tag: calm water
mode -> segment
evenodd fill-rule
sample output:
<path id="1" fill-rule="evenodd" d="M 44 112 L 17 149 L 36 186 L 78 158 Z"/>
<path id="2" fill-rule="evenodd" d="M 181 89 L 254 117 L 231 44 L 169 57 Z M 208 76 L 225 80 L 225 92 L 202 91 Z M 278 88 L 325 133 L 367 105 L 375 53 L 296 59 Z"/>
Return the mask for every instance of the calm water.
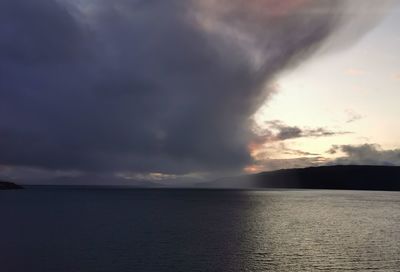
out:
<path id="1" fill-rule="evenodd" d="M 36 189 L 32 190 L 0 192 L 0 270 L 5 272 L 22 271 L 58 272 L 67 271 L 141 271 L 297 271 L 400 271 L 400 193 L 340 191 L 221 191 L 191 190 L 72 190 Z"/>

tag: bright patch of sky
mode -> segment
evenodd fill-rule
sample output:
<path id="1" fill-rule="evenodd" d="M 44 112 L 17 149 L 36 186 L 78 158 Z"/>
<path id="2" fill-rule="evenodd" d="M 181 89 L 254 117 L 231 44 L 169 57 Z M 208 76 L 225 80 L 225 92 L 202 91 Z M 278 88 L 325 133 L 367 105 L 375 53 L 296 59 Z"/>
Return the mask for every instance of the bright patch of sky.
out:
<path id="1" fill-rule="evenodd" d="M 309 152 L 322 154 L 329 156 L 325 153 L 332 145 L 351 144 L 376 143 L 387 149 L 400 147 L 400 50 L 400 9 L 397 5 L 379 24 L 356 43 L 337 51 L 317 55 L 307 62 L 296 68 L 281 75 L 277 80 L 278 91 L 273 98 L 256 113 L 255 118 L 260 127 L 267 121 L 274 120 L 280 120 L 289 125 L 307 128 L 323 127 L 332 130 L 353 132 L 349 134 L 342 134 L 329 137 L 311 138 L 302 138 L 286 141 L 286 145 Z"/>

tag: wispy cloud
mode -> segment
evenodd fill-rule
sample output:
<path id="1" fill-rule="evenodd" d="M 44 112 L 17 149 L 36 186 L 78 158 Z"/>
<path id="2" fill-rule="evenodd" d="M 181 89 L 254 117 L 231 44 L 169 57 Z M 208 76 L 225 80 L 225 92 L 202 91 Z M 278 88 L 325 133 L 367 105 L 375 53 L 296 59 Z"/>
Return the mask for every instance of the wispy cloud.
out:
<path id="1" fill-rule="evenodd" d="M 342 135 L 352 133 L 347 131 L 333 131 L 326 128 L 321 127 L 313 128 L 302 128 L 298 126 L 290 126 L 279 120 L 275 120 L 266 122 L 266 126 L 267 128 L 263 131 L 267 141 L 281 141 L 298 138 L 306 138 L 325 137 Z"/>
<path id="2" fill-rule="evenodd" d="M 346 109 L 345 112 L 347 116 L 346 124 L 347 123 L 352 123 L 356 121 L 360 120 L 364 118 L 364 116 L 351 109 Z"/>
<path id="3" fill-rule="evenodd" d="M 289 147 L 286 143 L 282 142 L 277 143 L 275 142 L 276 143 L 271 143 L 265 146 L 258 152 L 254 153 L 254 159 L 258 161 L 266 160 L 272 158 L 279 156 L 280 157 L 284 156 L 285 157 L 289 157 L 310 156 L 321 156 L 319 155 L 321 154 L 304 151 L 297 148 L 293 148 Z"/>

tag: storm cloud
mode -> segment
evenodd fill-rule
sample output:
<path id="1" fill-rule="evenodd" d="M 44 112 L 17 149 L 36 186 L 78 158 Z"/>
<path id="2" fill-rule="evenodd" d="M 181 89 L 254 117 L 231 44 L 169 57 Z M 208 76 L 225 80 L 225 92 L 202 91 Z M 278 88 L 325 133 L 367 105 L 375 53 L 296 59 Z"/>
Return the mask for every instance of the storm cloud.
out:
<path id="1" fill-rule="evenodd" d="M 122 172 L 181 174 L 193 172 L 216 172 L 242 168 L 252 161 L 247 145 L 256 136 L 252 130 L 251 116 L 269 96 L 268 85 L 278 73 L 299 63 L 318 49 L 331 34 L 347 22 L 348 1 L 276 0 L 232 1 L 132 0 L 96 1 L 74 0 L 2 0 L 0 4 L 0 166 L 41 168 L 47 171 Z"/>

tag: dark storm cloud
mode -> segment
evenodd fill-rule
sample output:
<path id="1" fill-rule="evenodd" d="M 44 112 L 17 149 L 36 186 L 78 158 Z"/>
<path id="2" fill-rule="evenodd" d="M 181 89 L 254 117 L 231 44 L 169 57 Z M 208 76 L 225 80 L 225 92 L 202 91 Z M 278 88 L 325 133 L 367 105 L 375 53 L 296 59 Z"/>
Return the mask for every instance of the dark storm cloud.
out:
<path id="1" fill-rule="evenodd" d="M 345 156 L 336 159 L 329 164 L 343 164 L 350 165 L 348 164 L 365 165 L 400 165 L 400 149 L 384 150 L 379 145 L 375 144 L 365 144 L 361 145 L 335 145 L 327 152 L 330 154 L 335 154 L 339 152 L 344 153 Z"/>
<path id="2" fill-rule="evenodd" d="M 119 0 L 111 1 L 1 0 L 0 8 L 0 165 L 35 167 L 53 170 L 162 172 L 175 174 L 199 171 L 215 171 L 235 169 L 246 165 L 251 159 L 247 149 L 248 142 L 254 137 L 249 118 L 269 94 L 265 87 L 277 73 L 309 56 L 336 27 L 346 7 L 345 1 L 287 1 L 290 5 L 274 10 L 278 1 L 243 1 L 160 1 Z M 297 131 L 284 131 L 285 135 L 297 134 Z M 222 3 L 229 9 L 219 9 Z M 325 131 L 310 132 L 321 135 Z M 313 9 L 320 12 L 306 12 Z"/>

